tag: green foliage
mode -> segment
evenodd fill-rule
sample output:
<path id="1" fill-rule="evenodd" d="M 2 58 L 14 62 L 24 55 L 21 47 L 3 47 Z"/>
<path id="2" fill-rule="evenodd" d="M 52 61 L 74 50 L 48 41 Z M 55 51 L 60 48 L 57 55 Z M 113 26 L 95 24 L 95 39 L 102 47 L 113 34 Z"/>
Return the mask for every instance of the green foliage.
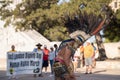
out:
<path id="1" fill-rule="evenodd" d="M 6 8 L 13 2 L 10 2 L 6 0 L 3 4 L 2 2 L 2 7 L 0 7 L 0 13 L 1 19 L 5 21 L 6 22 L 5 26 L 7 26 L 10 24 L 11 24 L 15 25 L 16 29 L 24 30 L 29 29 L 34 29 L 38 31 L 50 40 L 63 40 L 69 37 L 69 31 L 67 27 L 65 25 L 65 21 L 67 20 L 67 16 L 71 17 L 69 18 L 74 20 L 75 16 L 82 14 L 81 13 L 87 12 L 89 14 L 93 13 L 97 16 L 102 14 L 103 15 L 101 12 L 101 8 L 102 8 L 104 4 L 108 4 L 111 0 L 70 0 L 70 2 L 66 3 L 66 2 L 62 4 L 58 5 L 58 0 L 23 0 L 25 1 L 17 5 L 15 9 L 13 10 L 9 8 Z M 104 30 L 105 36 L 109 41 L 109 39 L 112 41 L 118 41 L 119 39 L 119 34 L 118 32 L 117 34 L 116 31 L 120 32 L 118 28 L 114 28 L 117 26 L 115 24 L 114 27 L 111 27 L 107 28 Z M 120 16 L 119 12 L 120 12 L 119 10 L 116 15 L 117 15 L 116 22 L 119 23 L 120 21 Z M 85 7 L 84 8 L 80 8 L 80 5 L 84 3 L 85 5 Z M 114 22 L 110 24 L 111 25 L 113 25 Z M 112 33 L 110 34 L 108 33 L 110 32 Z M 103 18 L 105 17 L 103 16 L 102 16 Z M 115 33 L 113 33 L 112 32 L 116 32 Z M 115 38 L 114 39 L 114 40 L 111 39 Z M 116 35 L 118 36 L 115 36 Z"/>
<path id="2" fill-rule="evenodd" d="M 54 28 L 50 28 L 45 30 L 44 34 L 48 39 L 52 41 L 57 41 L 55 40 L 59 41 L 63 41 L 61 40 L 66 39 L 68 38 L 68 34 L 66 28 L 61 26 L 55 26 Z M 48 36 L 48 34 L 49 34 L 49 35 Z M 63 34 L 64 34 L 64 35 L 63 36 Z"/>
<path id="3" fill-rule="evenodd" d="M 10 23 L 11 25 L 11 19 L 13 14 L 12 13 L 13 10 L 12 9 L 8 9 L 10 4 L 13 2 L 8 0 L 7 0 L 5 1 L 1 1 L 0 4 L 0 19 L 5 21 L 6 22 L 4 26 L 7 27 Z"/>
<path id="4" fill-rule="evenodd" d="M 120 41 L 120 8 L 116 13 L 115 15 L 117 15 L 113 17 L 115 17 L 109 25 L 109 26 L 104 29 L 104 37 L 106 38 L 106 42 L 116 42 Z"/>
<path id="5" fill-rule="evenodd" d="M 119 21 L 120 19 L 120 9 L 118 9 L 116 13 L 116 16 Z"/>

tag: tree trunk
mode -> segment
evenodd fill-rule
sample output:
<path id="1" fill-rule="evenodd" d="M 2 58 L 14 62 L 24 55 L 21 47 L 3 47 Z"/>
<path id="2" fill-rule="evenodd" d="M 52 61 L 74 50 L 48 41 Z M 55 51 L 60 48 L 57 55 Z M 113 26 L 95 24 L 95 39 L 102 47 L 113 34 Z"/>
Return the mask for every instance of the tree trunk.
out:
<path id="1" fill-rule="evenodd" d="M 107 59 L 106 53 L 105 50 L 103 43 L 102 38 L 100 33 L 97 33 L 95 36 L 96 42 L 98 47 L 99 55 L 98 60 L 104 61 L 103 60 Z"/>

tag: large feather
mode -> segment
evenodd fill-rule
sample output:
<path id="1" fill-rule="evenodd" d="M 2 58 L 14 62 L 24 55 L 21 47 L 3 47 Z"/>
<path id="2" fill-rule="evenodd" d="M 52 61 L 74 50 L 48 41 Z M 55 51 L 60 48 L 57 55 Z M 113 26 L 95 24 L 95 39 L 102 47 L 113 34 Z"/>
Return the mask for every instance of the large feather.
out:
<path id="1" fill-rule="evenodd" d="M 70 35 L 73 39 L 73 35 L 75 37 L 79 37 L 80 41 L 83 41 L 84 42 L 89 38 L 97 33 L 102 29 L 105 24 L 106 18 L 104 19 L 99 15 L 97 16 L 92 13 L 91 14 L 83 13 L 85 14 L 81 14 L 77 16 L 73 17 L 75 18 L 70 18 L 68 15 L 66 19 L 68 21 L 65 21 L 65 26 L 66 26 L 68 30 L 71 35 Z M 75 34 L 72 34 L 73 33 Z"/>
<path id="2" fill-rule="evenodd" d="M 93 13 L 89 14 L 88 15 L 85 11 L 85 13 L 82 13 L 78 16 L 73 17 L 75 18 L 71 18 L 68 16 L 66 16 L 66 17 L 65 21 L 66 19 L 65 25 L 67 28 L 69 32 L 70 33 L 71 33 L 77 30 L 81 30 L 88 34 L 91 34 L 98 26 L 101 22 L 102 20 L 101 16 L 95 16 Z"/>

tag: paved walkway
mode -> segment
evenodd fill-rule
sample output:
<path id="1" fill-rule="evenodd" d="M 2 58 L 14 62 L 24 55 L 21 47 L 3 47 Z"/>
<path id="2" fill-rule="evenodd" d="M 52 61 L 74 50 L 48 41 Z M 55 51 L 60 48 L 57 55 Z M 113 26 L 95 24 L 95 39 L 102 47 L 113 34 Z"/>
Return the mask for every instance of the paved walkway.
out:
<path id="1" fill-rule="evenodd" d="M 85 68 L 79 68 L 78 68 L 76 73 L 75 71 L 75 73 L 77 80 L 120 80 L 120 70 L 118 69 L 114 70 L 116 69 L 113 70 L 107 69 L 95 69 L 93 70 L 93 74 L 84 74 Z M 21 75 L 17 76 L 18 79 L 16 80 L 54 80 L 54 76 L 50 77 L 49 74 L 50 76 L 50 71 L 47 72 L 49 73 L 44 73 L 44 70 L 43 73 L 43 77 L 38 77 L 34 78 L 33 75 Z M 0 80 L 8 80 L 8 77 L 6 75 L 6 71 L 5 70 L 1 70 L 0 73 Z M 13 78 L 12 80 L 14 80 Z"/>

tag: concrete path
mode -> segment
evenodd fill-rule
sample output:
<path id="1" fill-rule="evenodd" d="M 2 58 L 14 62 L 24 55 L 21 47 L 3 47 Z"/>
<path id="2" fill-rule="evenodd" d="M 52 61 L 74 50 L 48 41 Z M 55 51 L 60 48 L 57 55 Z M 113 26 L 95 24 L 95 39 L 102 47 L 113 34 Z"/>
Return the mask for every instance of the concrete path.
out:
<path id="1" fill-rule="evenodd" d="M 77 77 L 76 76 L 77 80 L 120 80 L 120 70 L 118 69 L 102 69 L 96 68 L 98 69 L 93 69 L 93 74 L 84 74 L 85 70 L 85 68 L 78 68 L 76 73 L 75 71 L 75 74 Z M 34 78 L 33 75 L 18 75 L 17 77 L 18 79 L 16 80 L 54 80 L 54 76 L 51 77 L 50 75 L 50 71 L 49 69 L 48 73 L 44 73 L 44 70 L 43 73 L 43 77 L 38 77 Z M 8 76 L 6 76 L 6 71 L 4 70 L 0 70 L 0 80 L 8 80 Z M 14 80 L 13 78 L 12 80 Z"/>

